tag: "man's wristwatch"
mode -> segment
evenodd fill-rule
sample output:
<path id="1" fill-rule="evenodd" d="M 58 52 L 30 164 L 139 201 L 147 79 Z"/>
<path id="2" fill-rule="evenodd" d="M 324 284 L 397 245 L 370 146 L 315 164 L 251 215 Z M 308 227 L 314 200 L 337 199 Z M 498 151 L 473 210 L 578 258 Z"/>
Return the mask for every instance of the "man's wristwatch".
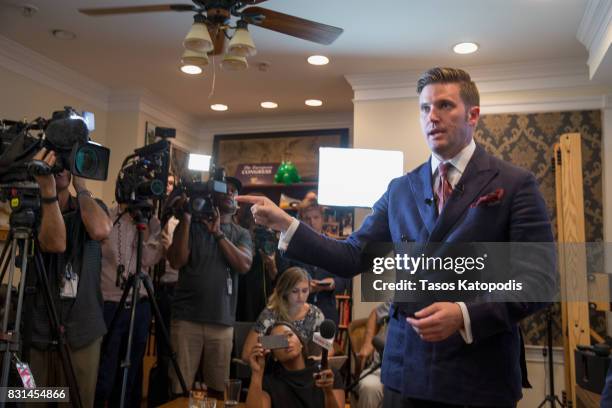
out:
<path id="1" fill-rule="evenodd" d="M 226 238 L 225 234 L 222 232 L 219 233 L 214 235 L 215 240 L 218 241 L 219 241 Z"/>

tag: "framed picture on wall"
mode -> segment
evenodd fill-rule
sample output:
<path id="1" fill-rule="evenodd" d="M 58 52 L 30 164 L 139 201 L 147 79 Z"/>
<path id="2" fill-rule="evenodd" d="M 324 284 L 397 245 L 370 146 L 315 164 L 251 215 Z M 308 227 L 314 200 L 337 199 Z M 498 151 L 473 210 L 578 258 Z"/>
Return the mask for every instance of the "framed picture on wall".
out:
<path id="1" fill-rule="evenodd" d="M 215 135 L 213 147 L 213 159 L 217 167 L 225 167 L 227 176 L 235 176 L 239 165 L 244 163 L 255 164 L 280 163 L 284 161 L 291 161 L 296 167 L 303 182 L 315 182 L 318 178 L 318 159 L 319 147 L 348 147 L 349 141 L 349 133 L 347 128 L 341 129 L 330 129 L 265 133 Z"/>

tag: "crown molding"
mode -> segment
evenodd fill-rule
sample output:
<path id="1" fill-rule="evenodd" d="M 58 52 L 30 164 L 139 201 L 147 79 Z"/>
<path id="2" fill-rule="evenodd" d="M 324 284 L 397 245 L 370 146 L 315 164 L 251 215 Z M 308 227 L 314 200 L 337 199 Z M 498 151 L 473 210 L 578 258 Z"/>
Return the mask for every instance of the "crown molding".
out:
<path id="1" fill-rule="evenodd" d="M 589 0 L 577 32 L 577 39 L 586 47 L 589 52 L 589 57 L 587 62 L 590 72 L 590 78 L 593 78 L 605 56 L 609 51 L 612 44 L 612 1 L 608 0 Z"/>
<path id="2" fill-rule="evenodd" d="M 107 101 L 110 92 L 108 88 L 97 82 L 40 54 L 35 52 L 8 38 L 0 35 L 0 66 L 18 74 L 84 101 L 104 110 L 108 108 Z"/>
<path id="3" fill-rule="evenodd" d="M 610 102 L 612 102 L 612 97 L 604 95 L 582 95 L 578 94 L 574 96 L 554 97 L 538 98 L 537 100 L 521 98 L 520 99 L 501 102 L 493 101 L 483 100 L 480 107 L 481 114 L 516 113 L 555 112 L 579 110 L 589 110 L 604 109 L 610 106 Z"/>
<path id="4" fill-rule="evenodd" d="M 131 111 L 150 115 L 163 124 L 174 128 L 178 131 L 196 139 L 199 138 L 199 127 L 200 122 L 194 117 L 184 113 L 163 101 L 154 94 L 145 89 L 131 89 L 127 90 L 112 92 L 108 102 L 109 112 Z"/>
<path id="5" fill-rule="evenodd" d="M 341 128 L 348 128 L 351 135 L 353 124 L 353 112 L 346 113 L 299 114 L 276 117 L 257 117 L 217 121 L 211 126 L 202 126 L 199 131 L 204 140 L 212 141 L 216 134 L 260 133 L 265 132 L 307 130 Z"/>
<path id="6" fill-rule="evenodd" d="M 482 66 L 465 67 L 477 84 L 481 93 L 552 89 L 586 86 L 590 85 L 587 66 L 583 61 L 574 59 L 568 60 L 561 60 L 539 61 L 527 63 L 516 63 Z M 354 90 L 355 97 L 354 101 L 403 98 L 417 98 L 416 91 L 416 83 L 422 71 L 411 70 L 411 71 L 391 73 L 350 75 L 344 76 Z"/>

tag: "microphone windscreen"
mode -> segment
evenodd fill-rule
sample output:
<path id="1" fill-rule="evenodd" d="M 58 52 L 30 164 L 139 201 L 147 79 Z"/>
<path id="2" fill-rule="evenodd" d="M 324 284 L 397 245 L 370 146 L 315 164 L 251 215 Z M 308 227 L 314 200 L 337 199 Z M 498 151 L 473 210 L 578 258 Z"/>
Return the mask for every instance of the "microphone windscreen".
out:
<path id="1" fill-rule="evenodd" d="M 333 339 L 336 333 L 336 325 L 333 320 L 327 319 L 322 322 L 319 330 L 322 337 L 326 339 Z"/>

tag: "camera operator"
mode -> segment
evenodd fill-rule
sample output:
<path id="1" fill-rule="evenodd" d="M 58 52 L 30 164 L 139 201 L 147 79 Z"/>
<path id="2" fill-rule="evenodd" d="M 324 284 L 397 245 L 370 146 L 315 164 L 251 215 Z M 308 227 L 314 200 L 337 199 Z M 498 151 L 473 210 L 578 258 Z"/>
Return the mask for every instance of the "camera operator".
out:
<path id="1" fill-rule="evenodd" d="M 235 197 L 241 186 L 239 180 L 227 176 L 227 194 L 214 192 L 214 213 L 211 219 L 192 220 L 192 215 L 186 212 L 179 216 L 180 221 L 174 233 L 173 242 L 168 251 L 168 258 L 172 266 L 180 270 L 178 282 L 175 289 L 172 310 L 171 336 L 173 349 L 177 352 L 177 360 L 188 387 L 190 389 L 201 359 L 204 383 L 211 389 L 221 392 L 224 388 L 224 380 L 229 377 L 229 372 L 238 288 L 238 275 L 248 272 L 252 263 L 252 244 L 249 231 L 233 223 L 232 218 L 237 209 Z M 173 392 L 177 393 L 182 392 L 173 369 L 170 373 L 173 384 Z"/>
<path id="2" fill-rule="evenodd" d="M 122 368 L 120 364 L 126 353 L 131 308 L 136 307 L 133 336 L 125 400 L 126 406 L 140 407 L 142 392 L 142 364 L 151 317 L 151 310 L 145 287 L 141 284 L 139 292 L 140 299 L 137 305 L 131 305 L 132 291 L 130 290 L 124 307 L 119 313 L 109 338 L 105 339 L 106 347 L 101 356 L 95 398 L 95 406 L 102 406 L 106 403 L 110 406 L 119 406 L 121 390 Z M 108 329 L 117 309 L 125 287 L 129 282 L 128 278 L 136 273 L 138 231 L 128 204 L 120 203 L 109 211 L 114 223 L 110 236 L 102 245 L 102 292 L 104 300 L 104 319 Z M 162 258 L 163 250 L 160 239 L 161 226 L 157 217 L 151 216 L 143 231 L 141 270 L 144 274 Z"/>
<path id="3" fill-rule="evenodd" d="M 52 297 L 71 352 L 71 358 L 83 406 L 92 408 L 102 339 L 106 331 L 104 323 L 100 285 L 101 255 L 100 242 L 109 235 L 112 225 L 105 206 L 100 200 L 95 200 L 87 189 L 84 179 L 74 176 L 66 169 L 58 174 L 36 177 L 41 189 L 42 219 L 39 237 Z M 66 386 L 65 374 L 50 328 L 47 308 L 42 288 L 38 285 L 33 299 L 32 338 L 30 353 L 30 363 L 37 386 Z M 53 166 L 56 154 L 43 148 L 33 159 L 40 159 Z M 71 180 L 77 196 L 71 196 L 69 189 Z M 49 223 L 50 211 L 53 215 L 53 221 Z"/>

